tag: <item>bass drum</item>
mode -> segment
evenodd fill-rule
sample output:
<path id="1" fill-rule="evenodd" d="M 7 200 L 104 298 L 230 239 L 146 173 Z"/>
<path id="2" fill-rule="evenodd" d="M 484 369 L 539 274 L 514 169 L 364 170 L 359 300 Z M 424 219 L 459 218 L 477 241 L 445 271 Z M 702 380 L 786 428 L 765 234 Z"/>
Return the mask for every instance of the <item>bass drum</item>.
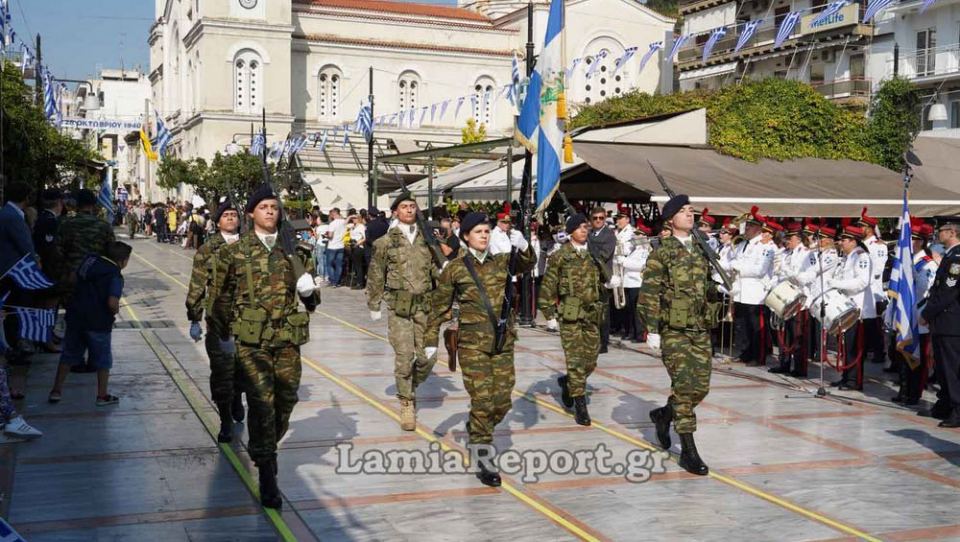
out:
<path id="1" fill-rule="evenodd" d="M 810 309 L 810 314 L 822 324 L 829 334 L 838 334 L 844 332 L 857 324 L 860 316 L 860 311 L 856 304 L 848 297 L 842 294 L 839 290 L 833 289 L 826 291 L 823 295 L 814 299 Z M 821 317 L 821 303 L 823 307 L 823 314 Z"/>
<path id="2" fill-rule="evenodd" d="M 792 318 L 802 309 L 806 299 L 802 291 L 794 284 L 786 280 L 784 280 L 772 288 L 765 298 L 764 303 L 768 308 L 782 320 L 786 321 Z"/>

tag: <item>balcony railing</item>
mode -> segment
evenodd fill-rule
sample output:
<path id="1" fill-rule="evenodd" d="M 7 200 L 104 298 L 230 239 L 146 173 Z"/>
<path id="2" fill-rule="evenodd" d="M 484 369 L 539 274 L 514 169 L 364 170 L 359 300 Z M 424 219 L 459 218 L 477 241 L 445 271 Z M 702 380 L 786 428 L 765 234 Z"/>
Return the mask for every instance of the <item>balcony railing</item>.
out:
<path id="1" fill-rule="evenodd" d="M 927 77 L 939 76 L 960 75 L 960 44 L 950 44 L 942 47 L 904 51 L 899 51 L 899 75 L 911 80 Z M 887 75 L 892 75 L 894 62 L 892 58 L 887 65 Z"/>
<path id="2" fill-rule="evenodd" d="M 865 78 L 853 78 L 826 82 L 817 83 L 813 82 L 810 84 L 822 95 L 828 98 L 855 97 L 869 96 L 872 89 L 872 80 Z"/>

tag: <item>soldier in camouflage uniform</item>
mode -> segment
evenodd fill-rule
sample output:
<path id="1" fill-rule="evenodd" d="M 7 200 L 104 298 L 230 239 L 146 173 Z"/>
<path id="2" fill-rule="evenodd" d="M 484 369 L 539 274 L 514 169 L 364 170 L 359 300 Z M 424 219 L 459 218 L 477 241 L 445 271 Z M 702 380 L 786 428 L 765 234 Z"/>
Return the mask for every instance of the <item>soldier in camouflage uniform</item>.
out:
<path id="1" fill-rule="evenodd" d="M 556 329 L 558 316 L 561 341 L 567 366 L 567 373 L 558 378 L 563 405 L 567 408 L 574 408 L 576 422 L 581 425 L 590 425 L 591 421 L 586 406 L 586 381 L 595 369 L 600 347 L 600 329 L 604 316 L 604 266 L 588 251 L 587 242 L 589 232 L 586 215 L 577 213 L 567 220 L 566 231 L 571 240 L 549 257 L 538 299 L 538 307 L 548 321 L 547 328 Z"/>
<path id="2" fill-rule="evenodd" d="M 218 289 L 213 307 L 214 329 L 231 330 L 229 335 L 219 337 L 219 349 L 228 354 L 237 353 L 249 407 L 249 434 L 248 451 L 259 472 L 261 502 L 265 507 L 280 508 L 282 502 L 277 485 L 277 443 L 289 428 L 289 419 L 296 403 L 301 373 L 300 347 L 309 340 L 309 313 L 298 311 L 298 296 L 309 312 L 316 308 L 315 283 L 309 272 L 295 278 L 292 263 L 285 254 L 278 237 L 280 206 L 278 197 L 268 185 L 263 185 L 248 200 L 245 210 L 255 226 L 235 243 L 222 247 L 218 254 L 215 281 Z"/>
<path id="3" fill-rule="evenodd" d="M 465 387 L 471 399 L 468 425 L 469 445 L 492 445 L 494 428 L 508 413 L 512 404 L 511 394 L 515 383 L 514 362 L 515 320 L 512 314 L 504 344 L 497 350 L 494 318 L 499 318 L 509 278 L 508 273 L 512 252 L 517 252 L 514 274 L 520 274 L 531 270 L 536 260 L 533 250 L 518 230 L 510 233 L 512 251 L 494 255 L 489 253 L 490 225 L 487 215 L 473 212 L 466 215 L 462 222 L 460 235 L 469 248 L 444 268 L 435 291 L 425 344 L 436 345 L 439 337 L 439 326 L 455 300 L 460 306 L 458 353 Z M 486 485 L 494 487 L 501 485 L 500 477 L 491 463 L 479 461 L 477 476 Z M 473 277 L 470 268 L 476 273 L 477 281 Z"/>
<path id="4" fill-rule="evenodd" d="M 229 329 L 218 329 L 212 306 L 214 299 L 211 294 L 218 290 L 214 280 L 220 248 L 239 241 L 239 209 L 228 201 L 220 205 L 214 217 L 218 225 L 219 235 L 212 236 L 196 251 L 186 301 L 187 317 L 190 322 L 190 336 L 197 342 L 203 337 L 200 322 L 206 310 L 207 334 L 204 345 L 210 361 L 210 386 L 212 399 L 217 406 L 221 424 L 217 442 L 226 443 L 232 442 L 233 420 L 240 422 L 244 420 L 244 413 L 239 378 L 235 378 L 237 363 L 237 355 L 223 352 L 220 348 L 220 338 L 230 335 Z"/>
<path id="5" fill-rule="evenodd" d="M 374 242 L 372 259 L 368 271 L 366 292 L 372 321 L 381 320 L 381 302 L 386 300 L 388 316 L 388 334 L 390 343 L 395 353 L 395 378 L 398 398 L 401 405 L 401 429 L 412 432 L 416 427 L 415 407 L 416 388 L 428 378 L 436 361 L 436 349 L 428 355 L 425 349 L 428 314 L 430 308 L 429 295 L 435 285 L 439 273 L 424 235 L 432 235 L 432 232 L 420 232 L 416 222 L 417 202 L 407 193 L 403 193 L 391 205 L 398 223 Z"/>
<path id="6" fill-rule="evenodd" d="M 719 323 L 720 299 L 707 257 L 691 236 L 694 225 L 694 211 L 686 195 L 677 195 L 664 205 L 662 215 L 664 222 L 671 227 L 672 235 L 662 239 L 659 247 L 648 257 L 636 311 L 648 330 L 648 345 L 655 350 L 662 348 L 662 360 L 671 378 L 671 395 L 666 406 L 650 411 L 650 418 L 656 424 L 657 436 L 664 449 L 671 447 L 669 429 L 672 421 L 681 441 L 682 450 L 679 465 L 689 472 L 700 475 L 708 474 L 708 468 L 699 457 L 693 437 L 696 426 L 695 408 L 709 393 L 712 353 L 710 331 Z"/>

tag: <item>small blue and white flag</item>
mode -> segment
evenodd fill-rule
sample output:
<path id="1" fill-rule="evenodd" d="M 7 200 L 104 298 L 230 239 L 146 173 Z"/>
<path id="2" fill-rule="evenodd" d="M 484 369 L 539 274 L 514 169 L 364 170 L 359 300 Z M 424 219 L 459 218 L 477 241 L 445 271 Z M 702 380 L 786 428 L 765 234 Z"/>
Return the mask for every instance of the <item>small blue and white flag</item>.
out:
<path id="1" fill-rule="evenodd" d="M 795 26 L 799 23 L 801 16 L 801 11 L 792 11 L 783 20 L 778 31 L 775 39 L 774 48 L 779 48 L 791 35 Z"/>
<path id="2" fill-rule="evenodd" d="M 707 41 L 702 52 L 702 62 L 706 63 L 712 52 L 717 42 L 725 36 L 727 30 L 723 27 L 719 27 L 714 29 Z"/>
<path id="3" fill-rule="evenodd" d="M 908 202 L 908 194 L 905 188 L 903 199 L 902 215 L 900 225 L 900 233 L 888 286 L 889 290 L 888 294 L 893 304 L 893 324 L 896 331 L 896 344 L 899 351 L 915 360 L 920 358 L 919 323 L 916 312 L 913 260 L 911 238 L 911 223 Z"/>
<path id="4" fill-rule="evenodd" d="M 620 71 L 625 64 L 634 56 L 638 49 L 635 45 L 624 50 L 624 54 L 619 58 L 615 61 L 614 74 Z"/>
<path id="5" fill-rule="evenodd" d="M 565 73 L 565 79 L 569 80 L 572 78 L 576 69 L 582 61 L 582 58 L 578 57 L 573 60 L 570 66 Z"/>
<path id="6" fill-rule="evenodd" d="M 936 1 L 934 0 L 925 0 L 921 7 L 919 11 L 920 14 L 922 14 Z"/>
<path id="7" fill-rule="evenodd" d="M 521 81 L 522 81 L 519 60 L 515 52 L 513 55 L 511 70 L 511 80 L 510 89 L 508 94 L 509 102 L 516 107 L 519 101 L 520 85 Z"/>
<path id="8" fill-rule="evenodd" d="M 33 67 L 33 58 L 32 54 L 30 50 L 26 44 L 21 44 L 22 55 L 21 66 L 22 70 L 22 74 L 25 74 L 28 69 L 29 68 Z"/>
<path id="9" fill-rule="evenodd" d="M 436 115 L 437 107 L 438 104 L 435 103 L 430 106 L 430 122 L 431 124 L 435 124 Z"/>
<path id="10" fill-rule="evenodd" d="M 40 290 L 52 287 L 55 284 L 47 278 L 40 269 L 38 264 L 32 254 L 26 254 L 0 277 L 1 279 L 9 275 L 19 287 L 26 290 Z"/>
<path id="11" fill-rule="evenodd" d="M 350 132 L 346 124 L 345 126 L 344 124 L 343 129 L 344 133 L 341 148 L 345 148 L 348 146 L 349 142 L 349 132 Z"/>
<path id="12" fill-rule="evenodd" d="M 664 58 L 664 62 L 673 60 L 676 56 L 681 48 L 685 45 L 692 35 L 693 34 L 689 34 L 676 37 L 672 47 L 669 54 Z"/>
<path id="13" fill-rule="evenodd" d="M 439 121 L 442 123 L 449 104 L 451 100 L 447 99 L 442 102 L 439 117 Z"/>
<path id="14" fill-rule="evenodd" d="M 459 114 L 462 106 L 466 98 L 462 96 L 457 98 L 457 99 L 454 116 L 454 122 L 459 116 Z"/>
<path id="15" fill-rule="evenodd" d="M 323 152 L 327 144 L 328 140 L 329 132 L 328 130 L 324 130 L 322 136 L 320 140 L 319 149 L 322 153 Z"/>
<path id="16" fill-rule="evenodd" d="M 54 326 L 56 318 L 54 309 L 40 309 L 24 307 L 10 307 L 14 309 L 19 321 L 19 334 L 21 338 L 33 341 L 47 343 L 50 339 L 50 335 Z"/>
<path id="17" fill-rule="evenodd" d="M 603 60 L 605 60 L 609 53 L 605 48 L 599 52 L 593 59 L 589 69 L 586 74 L 586 79 L 590 79 L 593 75 L 600 67 Z"/>
<path id="18" fill-rule="evenodd" d="M 358 122 L 360 129 L 360 131 L 366 141 L 368 142 L 372 141 L 373 135 L 373 126 L 372 111 L 369 103 L 365 103 L 360 109 L 358 117 Z"/>
<path id="19" fill-rule="evenodd" d="M 641 74 L 645 66 L 656 52 L 662 49 L 663 45 L 663 41 L 658 41 L 650 44 L 648 50 L 641 59 L 637 72 L 637 74 Z"/>
<path id="20" fill-rule="evenodd" d="M 737 52 L 745 46 L 755 34 L 758 27 L 763 22 L 763 18 L 747 22 L 741 32 L 733 52 Z"/>
<path id="21" fill-rule="evenodd" d="M 107 222 L 112 225 L 115 211 L 112 197 L 113 193 L 112 186 L 112 168 L 110 168 L 101 185 L 101 189 L 98 193 L 98 203 L 105 209 Z"/>
<path id="22" fill-rule="evenodd" d="M 883 10 L 895 2 L 895 0 L 871 0 L 868 4 L 866 8 L 863 20 L 863 24 L 867 24 L 877 15 Z"/>
<path id="23" fill-rule="evenodd" d="M 815 28 L 827 22 L 829 18 L 837 13 L 849 3 L 849 0 L 837 0 L 832 2 L 810 22 L 810 28 Z"/>
<path id="24" fill-rule="evenodd" d="M 428 111 L 428 107 L 427 106 L 423 106 L 420 111 L 420 114 L 419 119 L 417 123 L 418 126 L 422 126 L 426 117 Z"/>
<path id="25" fill-rule="evenodd" d="M 470 95 L 472 116 L 473 118 L 480 116 L 480 111 L 478 107 L 478 96 L 475 94 Z"/>
<path id="26" fill-rule="evenodd" d="M 262 133 L 258 133 L 254 135 L 254 136 L 249 149 L 250 154 L 258 157 L 263 154 L 265 140 Z"/>
<path id="27" fill-rule="evenodd" d="M 55 93 L 55 89 L 53 79 L 48 70 L 43 74 L 44 84 L 44 115 L 48 121 L 54 121 L 58 115 Z"/>
<path id="28" fill-rule="evenodd" d="M 159 113 L 155 110 L 156 119 L 156 128 L 157 130 L 155 138 L 151 142 L 152 148 L 162 157 L 164 157 L 167 147 L 172 139 L 172 135 L 167 127 Z"/>
<path id="29" fill-rule="evenodd" d="M 13 529 L 7 522 L 0 518 L 0 542 L 26 542 L 26 540 Z"/>

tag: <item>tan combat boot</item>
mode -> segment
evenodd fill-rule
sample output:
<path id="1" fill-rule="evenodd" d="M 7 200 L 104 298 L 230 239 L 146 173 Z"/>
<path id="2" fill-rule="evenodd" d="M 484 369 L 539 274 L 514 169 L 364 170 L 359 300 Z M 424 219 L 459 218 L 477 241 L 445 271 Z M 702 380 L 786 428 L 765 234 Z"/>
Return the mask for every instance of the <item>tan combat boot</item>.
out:
<path id="1" fill-rule="evenodd" d="M 407 431 L 414 431 L 416 427 L 416 422 L 415 405 L 413 401 L 404 399 L 401 399 L 401 406 L 400 417 L 401 429 Z"/>

